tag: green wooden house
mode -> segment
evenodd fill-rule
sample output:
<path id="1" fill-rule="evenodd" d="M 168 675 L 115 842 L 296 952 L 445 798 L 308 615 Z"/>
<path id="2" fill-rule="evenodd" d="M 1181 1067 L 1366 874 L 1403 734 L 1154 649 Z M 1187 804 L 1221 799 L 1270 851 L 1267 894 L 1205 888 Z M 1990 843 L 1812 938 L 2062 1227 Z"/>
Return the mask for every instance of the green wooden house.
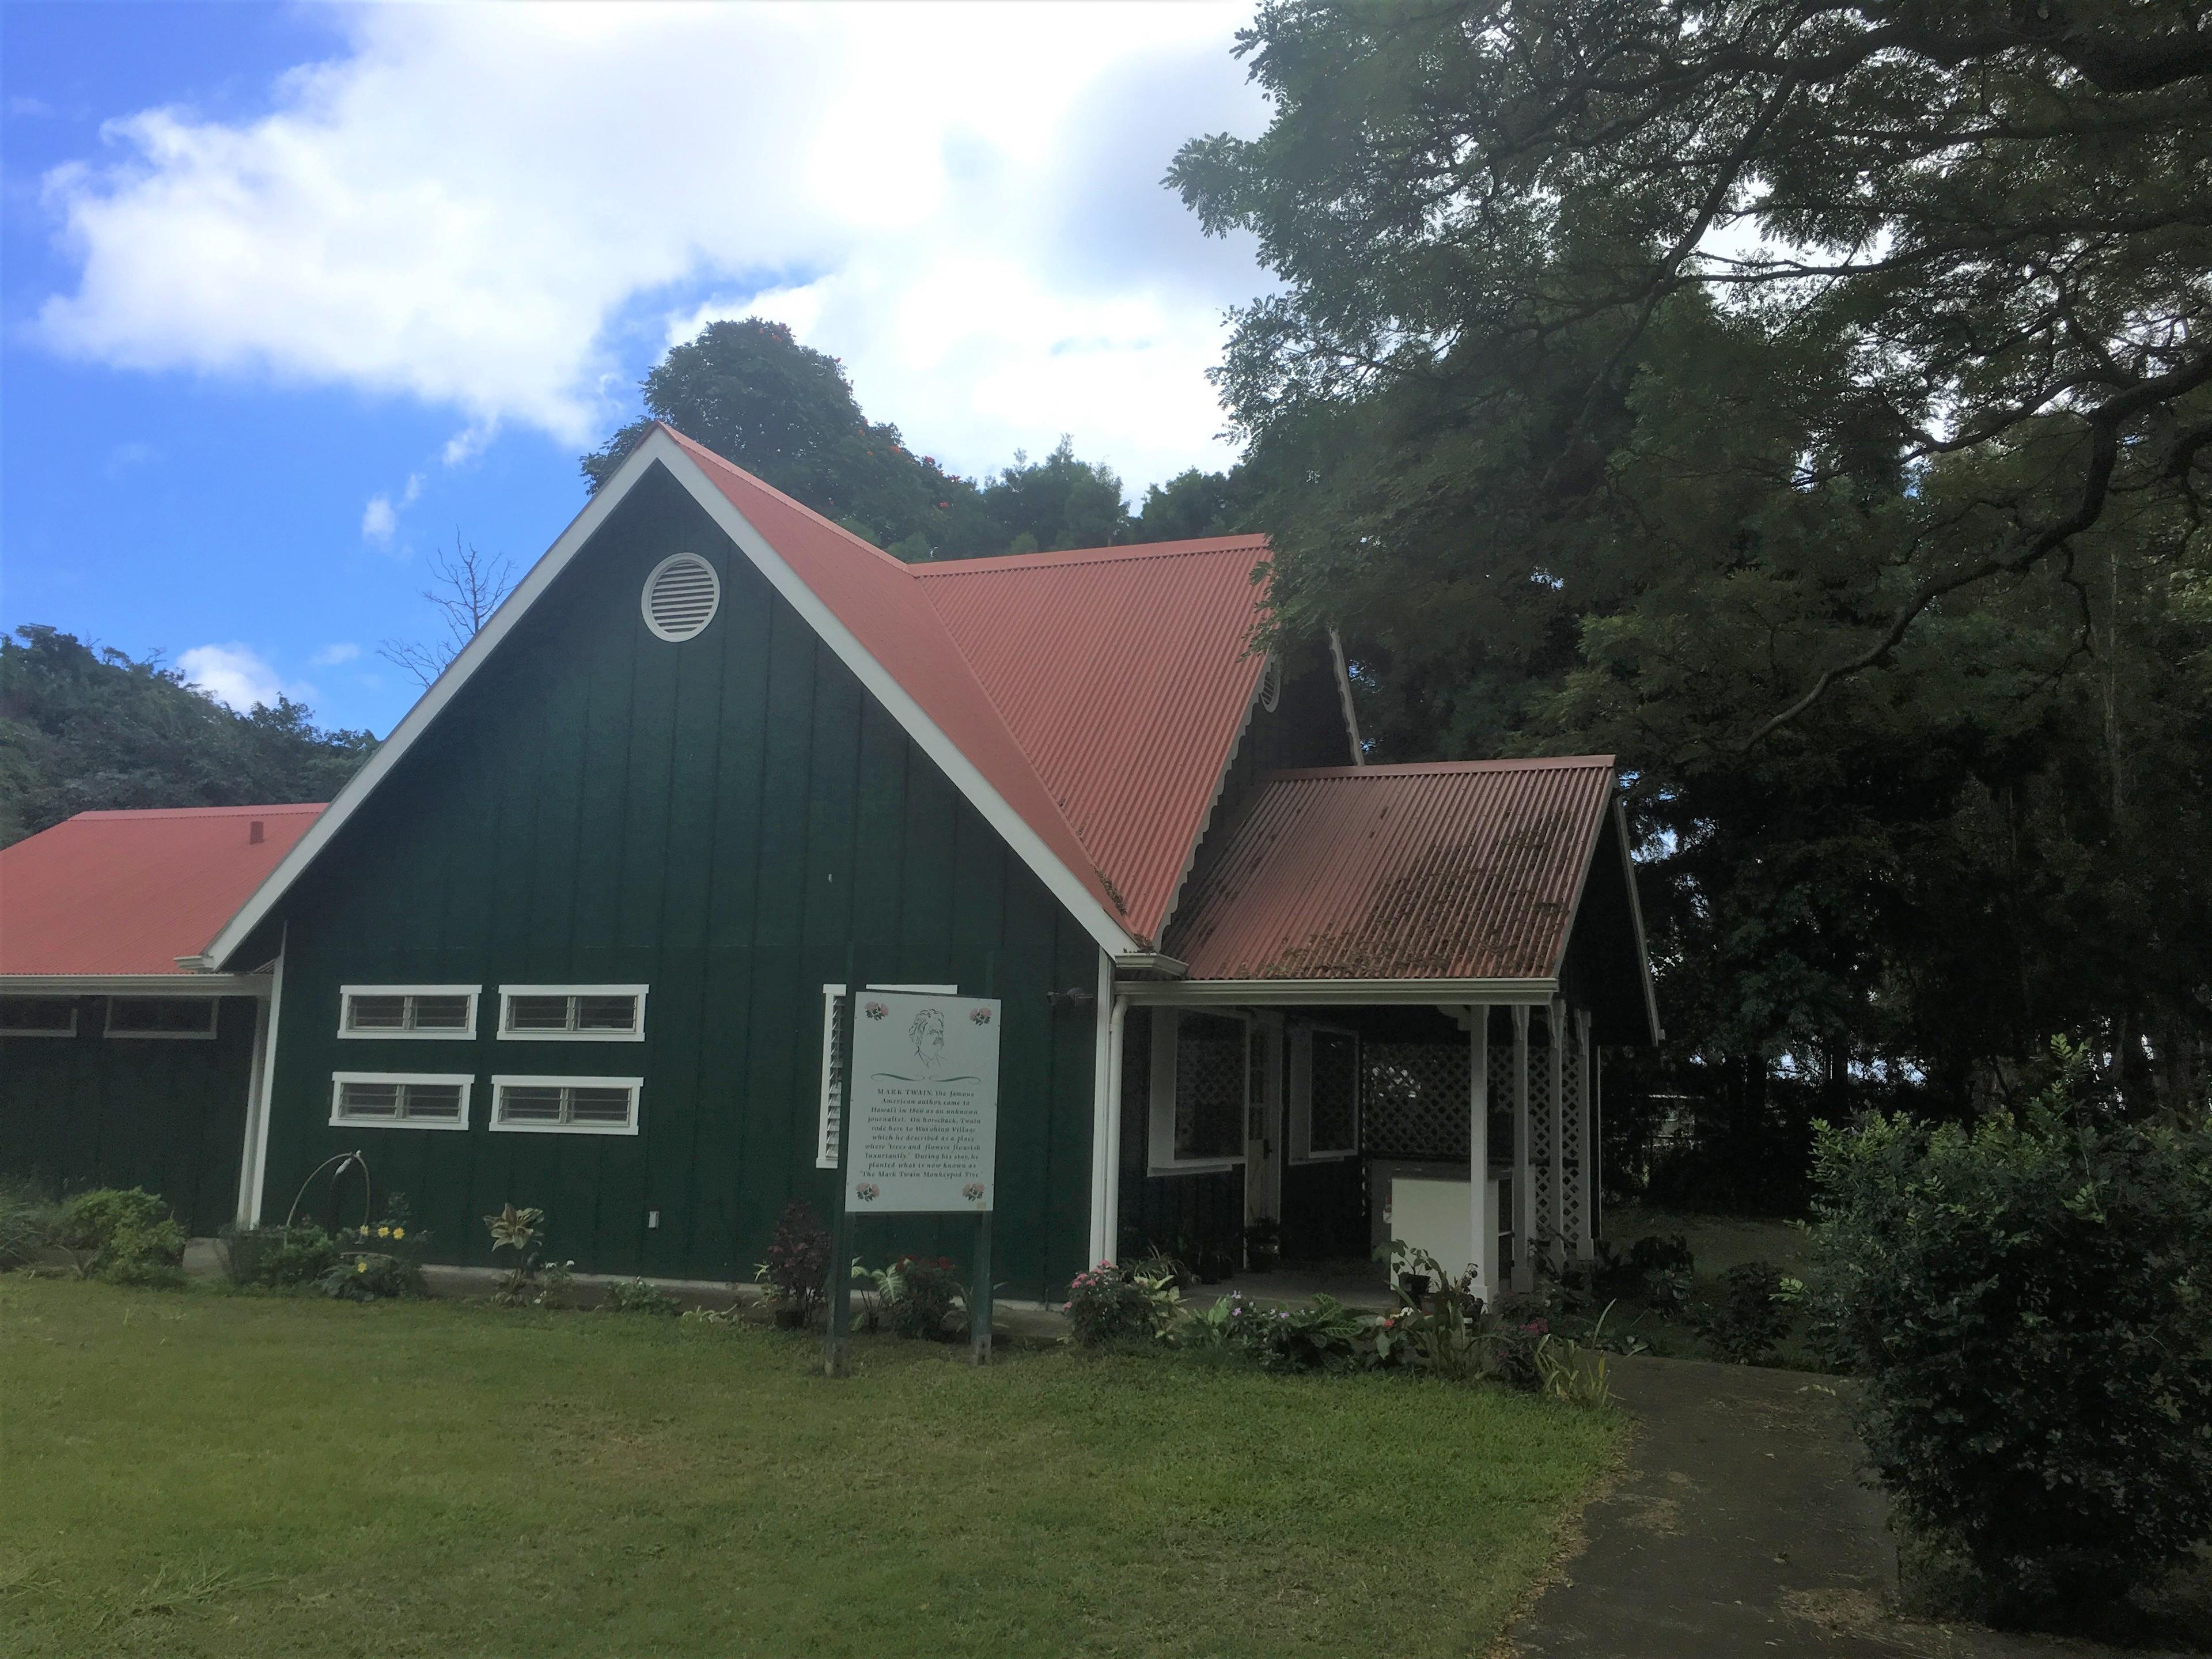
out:
<path id="1" fill-rule="evenodd" d="M 238 1214 L 280 1220 L 330 1159 L 359 1152 L 377 1190 L 404 1192 L 441 1260 L 486 1261 L 485 1214 L 510 1201 L 545 1210 L 551 1249 L 587 1271 L 716 1280 L 747 1275 L 788 1201 L 835 1202 L 828 1134 L 836 999 L 847 985 L 946 987 L 1003 1000 L 996 1258 L 1011 1296 L 1051 1297 L 1086 1263 L 1158 1244 L 1212 1260 L 1365 1258 L 1379 1229 L 1412 1227 L 1490 1283 L 1540 1251 L 1589 1248 L 1602 1049 L 1653 1041 L 1656 1024 L 1611 762 L 1603 758 L 1409 768 L 1364 767 L 1340 654 L 1255 650 L 1266 544 L 1252 537 L 904 566 L 665 428 L 635 450 L 376 754 L 185 966 L 265 984 L 266 1024 L 238 1146 Z M 965 1233 L 885 1217 L 862 1225 L 861 1253 L 966 1249 Z"/>

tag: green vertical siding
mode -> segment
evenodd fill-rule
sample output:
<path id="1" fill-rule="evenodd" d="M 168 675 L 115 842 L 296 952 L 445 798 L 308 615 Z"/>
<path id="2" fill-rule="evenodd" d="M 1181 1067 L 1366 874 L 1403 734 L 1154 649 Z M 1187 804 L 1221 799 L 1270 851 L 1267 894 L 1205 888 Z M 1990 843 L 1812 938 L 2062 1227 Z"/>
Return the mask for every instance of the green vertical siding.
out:
<path id="1" fill-rule="evenodd" d="M 277 1212 L 314 1163 L 358 1145 L 380 1188 L 404 1190 L 443 1260 L 488 1260 L 483 1216 L 510 1200 L 546 1209 L 553 1250 L 586 1270 L 717 1278 L 749 1274 L 784 1203 L 804 1196 L 827 1218 L 834 1177 L 813 1169 L 823 984 L 846 979 L 955 984 L 1004 998 L 996 1275 L 1017 1295 L 1053 1294 L 1081 1265 L 1086 1245 L 1094 1029 L 1091 1011 L 1048 1006 L 1048 990 L 1096 985 L 1097 948 L 875 700 L 665 473 L 641 483 L 337 838 L 285 905 L 285 976 L 264 1207 Z M 500 1072 L 644 1076 L 640 1137 L 490 1133 L 490 1076 Z M 649 983 L 644 1043 L 522 1042 L 494 1039 L 500 982 Z M 333 1070 L 472 1072 L 480 1080 L 467 1133 L 327 1125 Z M 408 981 L 482 985 L 479 1036 L 471 1042 L 338 1040 L 341 984 Z M 725 583 L 720 611 L 706 633 L 678 646 L 655 640 L 640 618 L 639 592 L 653 564 L 679 550 L 708 556 Z M 911 1249 L 965 1255 L 966 1228 L 872 1218 L 859 1242 L 872 1258 Z"/>
<path id="2" fill-rule="evenodd" d="M 256 1004 L 251 997 L 220 1000 L 214 1039 L 106 1037 L 106 999 L 76 998 L 78 1030 L 75 1038 L 0 1036 L 0 1173 L 33 1179 L 64 1194 L 105 1186 L 143 1187 L 165 1198 L 191 1233 L 210 1235 L 234 1214 L 256 1020 Z"/>

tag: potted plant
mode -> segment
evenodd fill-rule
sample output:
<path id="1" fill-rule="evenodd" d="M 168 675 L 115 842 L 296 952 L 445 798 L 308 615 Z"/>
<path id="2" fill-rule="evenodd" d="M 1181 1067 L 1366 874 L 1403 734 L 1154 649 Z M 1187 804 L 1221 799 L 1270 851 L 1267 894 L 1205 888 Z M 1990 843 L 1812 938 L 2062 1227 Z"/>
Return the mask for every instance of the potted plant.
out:
<path id="1" fill-rule="evenodd" d="M 1261 1273 L 1271 1271 L 1277 1266 L 1279 1257 L 1279 1224 L 1274 1218 L 1261 1217 L 1249 1223 L 1244 1230 L 1245 1259 L 1249 1270 Z"/>

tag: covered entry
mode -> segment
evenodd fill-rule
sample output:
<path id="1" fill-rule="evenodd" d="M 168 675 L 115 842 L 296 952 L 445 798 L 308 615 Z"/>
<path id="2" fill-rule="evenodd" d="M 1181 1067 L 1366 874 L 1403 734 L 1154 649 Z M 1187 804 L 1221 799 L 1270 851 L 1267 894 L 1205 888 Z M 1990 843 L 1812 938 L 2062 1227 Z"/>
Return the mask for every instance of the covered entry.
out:
<path id="1" fill-rule="evenodd" d="M 1533 1288 L 1540 1267 L 1589 1255 L 1600 1227 L 1597 1153 L 1604 1048 L 1656 1042 L 1657 1025 L 1609 759 L 1331 769 L 1270 775 L 1212 859 L 1201 854 L 1190 901 L 1158 970 L 1116 981 L 1114 1022 L 1122 1131 L 1115 1206 L 1122 1254 L 1159 1249 L 1226 1273 L 1271 1261 L 1384 1284 L 1374 1252 L 1395 1237 L 1421 1246 L 1488 1297 Z"/>

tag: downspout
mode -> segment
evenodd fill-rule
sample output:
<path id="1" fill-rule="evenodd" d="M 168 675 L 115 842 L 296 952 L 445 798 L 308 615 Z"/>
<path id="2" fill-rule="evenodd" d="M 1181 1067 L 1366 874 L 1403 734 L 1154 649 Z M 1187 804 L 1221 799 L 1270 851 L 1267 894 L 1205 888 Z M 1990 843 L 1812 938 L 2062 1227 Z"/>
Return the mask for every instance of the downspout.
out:
<path id="1" fill-rule="evenodd" d="M 1118 1221 L 1121 1052 L 1126 1000 L 1115 989 L 1113 960 L 1101 951 L 1096 1017 L 1097 1042 L 1094 1062 L 1093 1164 L 1091 1187 L 1091 1220 L 1086 1267 L 1113 1260 L 1118 1244 Z"/>

